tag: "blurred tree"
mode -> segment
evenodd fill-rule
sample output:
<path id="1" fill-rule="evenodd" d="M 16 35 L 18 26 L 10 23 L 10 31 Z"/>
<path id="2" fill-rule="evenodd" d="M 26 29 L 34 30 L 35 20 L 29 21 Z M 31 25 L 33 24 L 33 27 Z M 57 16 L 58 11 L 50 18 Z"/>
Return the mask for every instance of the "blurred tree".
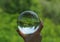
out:
<path id="1" fill-rule="evenodd" d="M 4 3 L 6 4 L 3 4 L 3 10 L 9 13 L 17 13 L 15 12 L 19 10 L 17 9 L 21 9 L 19 8 L 20 4 L 19 6 L 19 0 L 8 0 Z"/>
<path id="2" fill-rule="evenodd" d="M 31 1 L 29 0 L 6 0 L 3 5 L 3 7 L 4 11 L 10 13 L 14 13 L 19 12 L 17 13 L 24 11 L 25 10 L 29 10 L 31 5 Z"/>
<path id="3" fill-rule="evenodd" d="M 3 3 L 1 5 L 3 6 L 1 6 L 5 12 L 10 13 L 19 13 L 26 10 L 31 10 L 36 12 L 40 14 L 41 12 L 40 13 L 41 10 L 39 0 L 2 0 L 1 2 Z"/>
<path id="4" fill-rule="evenodd" d="M 60 24 L 60 1 L 59 0 L 55 0 L 47 1 L 49 0 L 45 0 L 41 1 L 41 3 L 43 7 L 43 11 L 42 12 L 44 17 L 46 17 L 52 19 L 55 24 Z"/>

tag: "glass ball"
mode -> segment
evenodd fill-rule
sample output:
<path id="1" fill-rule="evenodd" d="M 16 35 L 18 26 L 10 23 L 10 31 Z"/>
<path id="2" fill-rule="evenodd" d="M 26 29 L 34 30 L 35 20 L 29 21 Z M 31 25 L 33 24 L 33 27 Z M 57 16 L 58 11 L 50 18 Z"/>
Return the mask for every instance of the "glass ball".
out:
<path id="1" fill-rule="evenodd" d="M 40 22 L 40 21 L 36 13 L 32 11 L 25 11 L 21 13 L 18 18 L 18 22 L 17 25 L 18 23 L 18 28 L 22 33 L 27 34 L 31 34 L 38 30 Z"/>

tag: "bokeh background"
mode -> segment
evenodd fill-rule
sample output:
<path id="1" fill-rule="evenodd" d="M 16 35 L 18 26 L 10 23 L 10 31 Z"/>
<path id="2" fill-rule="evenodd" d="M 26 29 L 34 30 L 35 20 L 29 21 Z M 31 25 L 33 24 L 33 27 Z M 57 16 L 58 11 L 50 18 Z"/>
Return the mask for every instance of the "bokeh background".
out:
<path id="1" fill-rule="evenodd" d="M 16 31 L 17 27 L 17 18 L 20 14 L 22 12 L 26 10 L 31 10 L 37 13 L 37 14 L 42 21 L 43 21 L 44 27 L 41 33 L 43 38 L 42 37 L 42 42 L 60 42 L 60 0 L 0 0 L 0 42 L 23 42 L 25 41 L 21 38 L 23 37 L 20 37 Z"/>

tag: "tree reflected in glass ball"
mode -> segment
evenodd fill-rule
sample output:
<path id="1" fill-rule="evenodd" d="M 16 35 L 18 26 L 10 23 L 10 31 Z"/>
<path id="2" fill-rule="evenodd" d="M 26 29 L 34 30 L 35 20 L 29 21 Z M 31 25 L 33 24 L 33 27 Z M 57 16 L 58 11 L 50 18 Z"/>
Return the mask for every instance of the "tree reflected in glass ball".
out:
<path id="1" fill-rule="evenodd" d="M 31 34 L 35 32 L 35 30 L 36 32 L 39 27 L 40 21 L 36 13 L 32 11 L 25 11 L 21 13 L 18 18 L 18 27 L 21 32 L 25 34 Z"/>

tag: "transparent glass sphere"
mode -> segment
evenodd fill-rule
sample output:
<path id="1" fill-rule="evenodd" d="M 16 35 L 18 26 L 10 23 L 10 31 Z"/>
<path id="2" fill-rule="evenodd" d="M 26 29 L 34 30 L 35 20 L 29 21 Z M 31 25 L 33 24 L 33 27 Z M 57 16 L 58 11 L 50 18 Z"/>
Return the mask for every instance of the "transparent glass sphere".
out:
<path id="1" fill-rule="evenodd" d="M 31 34 L 38 30 L 40 22 L 40 21 L 36 13 L 32 11 L 25 11 L 21 13 L 18 18 L 18 28 L 22 33 L 27 34 Z"/>

